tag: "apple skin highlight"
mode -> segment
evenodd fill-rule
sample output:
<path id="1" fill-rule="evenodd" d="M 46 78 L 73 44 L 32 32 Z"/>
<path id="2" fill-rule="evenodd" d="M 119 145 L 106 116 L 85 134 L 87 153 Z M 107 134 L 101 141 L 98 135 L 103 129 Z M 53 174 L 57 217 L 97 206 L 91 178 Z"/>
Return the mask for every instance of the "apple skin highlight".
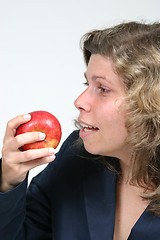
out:
<path id="1" fill-rule="evenodd" d="M 56 149 L 61 139 L 62 134 L 61 127 L 61 126 L 58 120 L 55 116 L 50 113 L 46 111 L 35 111 L 28 114 L 32 115 L 31 116 L 31 120 L 28 122 L 21 125 L 17 128 L 16 135 L 22 134 L 28 132 L 36 132 L 34 131 L 45 133 L 46 136 L 44 140 L 32 143 L 26 144 L 25 145 L 21 147 L 24 151 L 32 149 L 48 148 L 51 147 L 55 149 Z"/>

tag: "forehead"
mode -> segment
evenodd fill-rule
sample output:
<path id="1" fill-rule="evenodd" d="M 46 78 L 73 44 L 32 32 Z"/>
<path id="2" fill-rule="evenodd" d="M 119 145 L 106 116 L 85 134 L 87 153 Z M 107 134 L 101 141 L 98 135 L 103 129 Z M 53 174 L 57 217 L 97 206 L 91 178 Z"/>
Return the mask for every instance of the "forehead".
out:
<path id="1" fill-rule="evenodd" d="M 111 59 L 108 58 L 100 55 L 98 54 L 92 54 L 88 63 L 86 74 L 90 71 L 93 71 L 100 74 L 104 74 L 108 73 L 109 74 L 113 74 L 117 75 L 115 69 L 114 65 Z"/>
<path id="2" fill-rule="evenodd" d="M 123 80 L 116 72 L 114 64 L 112 60 L 106 57 L 102 56 L 98 54 L 92 54 L 89 61 L 86 72 L 85 71 L 85 76 L 87 79 L 97 77 L 101 78 L 105 80 L 111 84 L 116 84 L 120 85 L 124 87 L 124 83 Z"/>

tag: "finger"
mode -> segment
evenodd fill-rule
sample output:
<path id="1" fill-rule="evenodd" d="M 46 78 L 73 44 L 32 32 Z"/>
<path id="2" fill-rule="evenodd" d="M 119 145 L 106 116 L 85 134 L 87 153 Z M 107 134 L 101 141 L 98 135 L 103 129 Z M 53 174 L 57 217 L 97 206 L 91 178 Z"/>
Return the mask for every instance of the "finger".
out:
<path id="1" fill-rule="evenodd" d="M 20 115 L 14 118 L 9 121 L 8 122 L 6 127 L 5 138 L 3 139 L 13 136 L 15 136 L 16 130 L 20 125 L 27 122 L 31 119 L 31 115 L 29 114 L 22 114 L 24 115 Z"/>
<path id="2" fill-rule="evenodd" d="M 23 164 L 23 163 L 42 158 L 49 157 L 55 157 L 55 149 L 53 148 L 44 148 L 42 149 L 34 149 L 25 151 L 18 154 L 17 153 L 16 162 L 14 163 L 19 163 Z"/>
<path id="3" fill-rule="evenodd" d="M 51 156 L 38 159 L 35 159 L 31 161 L 27 162 L 26 161 L 23 165 L 25 169 L 25 172 L 27 172 L 36 167 L 41 165 L 49 163 L 55 160 L 55 155 Z"/>
<path id="4" fill-rule="evenodd" d="M 45 133 L 39 132 L 26 132 L 28 133 L 24 133 L 16 136 L 13 141 L 12 148 L 13 149 L 18 149 L 24 145 L 27 144 L 40 141 L 44 140 L 46 136 Z"/>

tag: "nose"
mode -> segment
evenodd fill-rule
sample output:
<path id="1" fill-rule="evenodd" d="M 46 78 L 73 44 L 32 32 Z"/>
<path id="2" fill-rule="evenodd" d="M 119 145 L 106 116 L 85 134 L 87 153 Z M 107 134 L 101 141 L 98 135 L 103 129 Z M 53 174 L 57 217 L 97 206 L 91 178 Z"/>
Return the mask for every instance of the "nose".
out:
<path id="1" fill-rule="evenodd" d="M 76 108 L 80 111 L 86 111 L 86 112 L 90 111 L 91 107 L 90 100 L 89 102 L 89 97 L 87 93 L 87 89 L 75 100 L 74 104 Z"/>

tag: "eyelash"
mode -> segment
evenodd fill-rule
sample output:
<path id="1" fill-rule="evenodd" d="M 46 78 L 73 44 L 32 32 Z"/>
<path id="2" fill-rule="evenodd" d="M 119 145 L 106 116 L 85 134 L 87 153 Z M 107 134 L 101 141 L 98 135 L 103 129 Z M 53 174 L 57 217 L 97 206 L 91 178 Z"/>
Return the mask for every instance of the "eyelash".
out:
<path id="1" fill-rule="evenodd" d="M 83 83 L 85 86 L 89 86 L 88 82 L 87 81 Z"/>
<path id="2" fill-rule="evenodd" d="M 106 94 L 110 92 L 110 90 L 101 86 L 97 88 L 103 93 Z"/>
<path id="3" fill-rule="evenodd" d="M 110 91 L 111 90 L 100 85 L 98 88 L 101 92 L 101 93 L 106 94 L 108 94 Z M 89 86 L 89 83 L 87 81 L 83 83 L 85 86 Z"/>

